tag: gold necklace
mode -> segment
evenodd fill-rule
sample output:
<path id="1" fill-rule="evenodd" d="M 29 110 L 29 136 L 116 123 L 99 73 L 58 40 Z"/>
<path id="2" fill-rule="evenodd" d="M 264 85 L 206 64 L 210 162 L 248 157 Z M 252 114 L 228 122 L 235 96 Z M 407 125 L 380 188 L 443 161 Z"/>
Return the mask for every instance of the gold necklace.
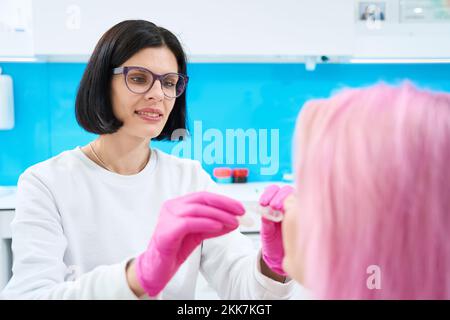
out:
<path id="1" fill-rule="evenodd" d="M 96 158 L 101 164 L 104 168 L 112 172 L 116 172 L 113 169 L 106 165 L 106 164 L 100 157 L 96 152 L 93 147 L 92 142 L 90 142 L 89 145 L 92 152 Z M 147 162 L 146 160 L 139 170 L 139 172 L 146 166 L 150 158 L 151 154 L 149 151 L 149 157 L 148 155 Z"/>
<path id="2" fill-rule="evenodd" d="M 90 148 L 92 152 L 96 158 L 101 164 L 104 168 L 112 172 L 114 172 L 114 170 L 110 168 L 110 167 L 106 165 L 104 161 L 98 156 L 93 147 L 92 143 L 93 142 L 89 143 Z"/>

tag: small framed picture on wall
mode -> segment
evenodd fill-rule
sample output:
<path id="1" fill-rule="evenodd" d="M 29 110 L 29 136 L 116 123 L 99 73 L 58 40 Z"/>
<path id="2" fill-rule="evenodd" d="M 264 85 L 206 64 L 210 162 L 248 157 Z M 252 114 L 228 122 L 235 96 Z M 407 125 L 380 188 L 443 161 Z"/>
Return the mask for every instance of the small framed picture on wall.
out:
<path id="1" fill-rule="evenodd" d="M 358 16 L 358 20 L 363 21 L 384 21 L 386 16 L 386 3 L 384 2 L 360 2 L 359 5 Z"/>

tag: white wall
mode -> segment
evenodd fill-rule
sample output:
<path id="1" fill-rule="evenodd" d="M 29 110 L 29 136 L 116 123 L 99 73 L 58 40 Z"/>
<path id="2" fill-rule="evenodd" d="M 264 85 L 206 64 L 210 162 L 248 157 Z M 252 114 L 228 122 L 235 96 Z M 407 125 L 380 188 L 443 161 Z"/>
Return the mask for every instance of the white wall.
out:
<path id="1" fill-rule="evenodd" d="M 368 58 L 372 57 L 393 58 L 450 58 L 450 2 L 448 8 L 449 19 L 439 21 L 428 18 L 427 20 L 425 15 L 432 16 L 433 9 L 439 9 L 438 2 L 431 0 L 386 0 L 381 2 L 386 3 L 386 21 L 377 25 L 359 21 L 355 21 L 354 29 L 355 33 L 353 57 Z M 419 15 L 413 16 L 408 20 L 402 18 L 413 9 L 416 8 L 424 10 L 423 18 Z M 355 1 L 355 10 L 358 10 L 358 3 L 368 1 Z"/>
<path id="2" fill-rule="evenodd" d="M 103 33 L 114 24 L 125 19 L 146 19 L 168 28 L 178 35 L 186 48 L 191 61 L 301 61 L 306 56 L 318 56 L 372 58 L 450 58 L 450 18 L 438 22 L 428 19 L 405 23 L 401 21 L 401 6 L 407 4 L 412 8 L 416 6 L 437 6 L 438 2 L 431 0 L 376 0 L 386 4 L 386 21 L 374 28 L 359 20 L 359 4 L 368 0 L 216 0 L 173 0 L 169 2 L 158 0 L 57 0 L 0 0 L 0 56 L 11 55 L 35 55 L 48 59 L 69 61 L 86 60 Z M 15 25 L 11 21 L 18 11 L 18 7 L 23 7 L 22 14 L 31 25 L 26 32 L 4 32 L 5 25 Z M 23 14 L 32 9 L 32 15 Z"/>
<path id="3" fill-rule="evenodd" d="M 28 57 L 33 55 L 32 23 L 31 0 L 0 0 L 0 56 Z"/>
<path id="4" fill-rule="evenodd" d="M 169 2 L 141 0 L 118 1 L 62 0 L 58 1 L 48 0 L 41 0 L 34 3 L 35 50 L 38 55 L 54 54 L 71 55 L 88 55 L 93 49 L 101 34 L 114 24 L 124 19 L 137 18 L 150 20 L 173 31 L 180 37 L 186 48 L 189 55 L 199 59 L 218 56 L 264 56 L 317 54 L 344 55 L 351 53 L 352 35 L 352 0 L 331 1 L 327 0 L 283 0 L 279 1 L 265 0 L 238 0 L 216 1 L 194 0 L 189 1 L 175 0 Z M 332 25 L 333 32 L 329 32 Z"/>

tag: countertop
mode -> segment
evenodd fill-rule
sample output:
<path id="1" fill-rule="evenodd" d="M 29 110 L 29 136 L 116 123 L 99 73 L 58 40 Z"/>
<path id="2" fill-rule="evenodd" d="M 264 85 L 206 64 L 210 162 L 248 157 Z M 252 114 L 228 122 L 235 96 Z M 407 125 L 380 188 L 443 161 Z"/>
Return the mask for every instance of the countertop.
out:
<path id="1" fill-rule="evenodd" d="M 16 201 L 16 189 L 18 189 L 14 186 L 0 186 L 0 210 L 14 210 Z"/>

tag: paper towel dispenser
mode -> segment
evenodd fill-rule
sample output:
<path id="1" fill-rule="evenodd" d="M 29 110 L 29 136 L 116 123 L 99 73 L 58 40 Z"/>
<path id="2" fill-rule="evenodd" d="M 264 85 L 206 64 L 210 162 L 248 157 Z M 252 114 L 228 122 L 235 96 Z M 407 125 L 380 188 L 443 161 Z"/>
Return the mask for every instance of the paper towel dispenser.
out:
<path id="1" fill-rule="evenodd" d="M 14 128 L 14 109 L 13 88 L 13 82 L 11 77 L 7 75 L 2 74 L 2 70 L 0 67 L 0 130 L 8 130 Z"/>

